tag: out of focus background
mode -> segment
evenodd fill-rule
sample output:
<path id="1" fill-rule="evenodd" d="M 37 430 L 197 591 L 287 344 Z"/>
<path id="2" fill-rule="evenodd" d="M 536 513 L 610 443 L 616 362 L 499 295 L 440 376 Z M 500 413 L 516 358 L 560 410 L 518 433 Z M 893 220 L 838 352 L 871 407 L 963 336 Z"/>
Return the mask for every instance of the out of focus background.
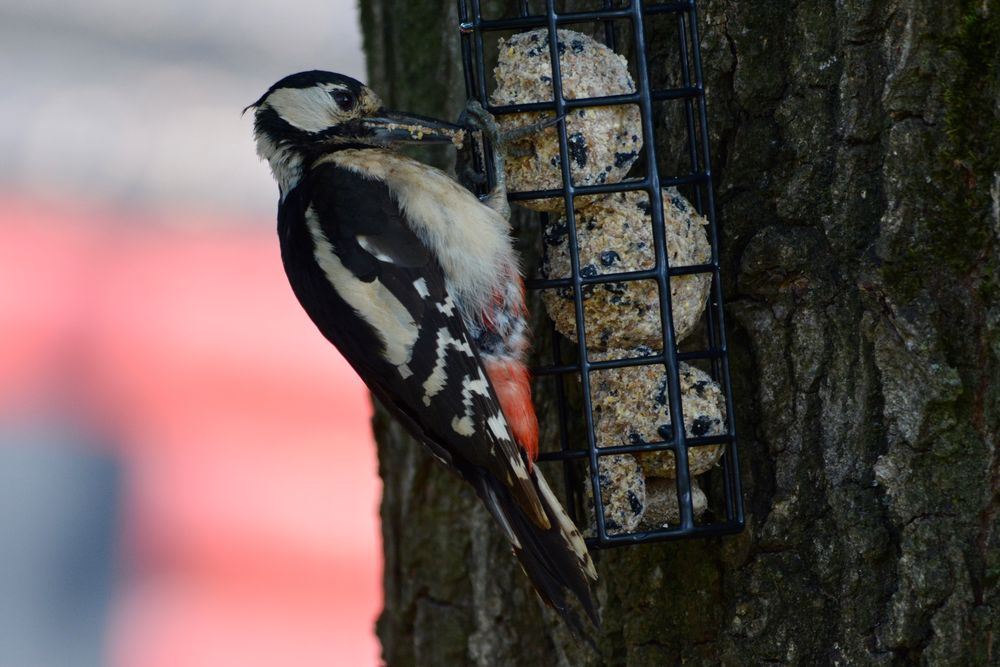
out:
<path id="1" fill-rule="evenodd" d="M 7 0 L 0 5 L 0 460 L 0 666 L 153 666 L 375 665 L 379 657 L 372 625 L 381 606 L 377 505 L 379 491 L 367 393 L 298 307 L 282 274 L 273 230 L 277 193 L 266 167 L 254 155 L 250 120 L 239 113 L 283 74 L 322 67 L 364 79 L 356 6 L 345 0 L 240 3 L 230 0 L 94 0 L 82 4 L 47 0 Z"/>

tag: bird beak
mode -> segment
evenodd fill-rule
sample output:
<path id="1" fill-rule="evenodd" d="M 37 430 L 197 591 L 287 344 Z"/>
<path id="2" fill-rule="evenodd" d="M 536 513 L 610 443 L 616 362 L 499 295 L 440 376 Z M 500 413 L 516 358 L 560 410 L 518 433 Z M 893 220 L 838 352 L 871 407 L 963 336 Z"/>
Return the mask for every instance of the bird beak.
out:
<path id="1" fill-rule="evenodd" d="M 460 148 L 465 140 L 466 130 L 460 126 L 430 118 L 380 109 L 372 115 L 360 119 L 360 123 L 365 133 L 380 142 L 389 143 L 451 143 Z"/>

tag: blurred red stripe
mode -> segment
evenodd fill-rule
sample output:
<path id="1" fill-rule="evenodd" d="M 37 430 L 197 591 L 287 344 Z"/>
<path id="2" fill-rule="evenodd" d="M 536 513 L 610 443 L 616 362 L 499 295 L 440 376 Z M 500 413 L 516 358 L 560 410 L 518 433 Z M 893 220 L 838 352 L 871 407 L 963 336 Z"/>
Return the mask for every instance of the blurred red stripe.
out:
<path id="1" fill-rule="evenodd" d="M 379 489 L 367 393 L 349 367 L 319 335 L 297 305 L 282 273 L 271 223 L 211 219 L 208 215 L 147 213 L 80 204 L 30 201 L 7 195 L 0 200 L 0 380 L 0 416 L 75 405 L 119 435 L 128 474 L 125 540 L 130 573 L 117 611 L 112 644 L 117 664 L 135 667 L 170 665 L 376 664 L 378 650 L 372 627 L 381 602 L 377 507 Z M 162 223 L 182 219 L 184 227 Z"/>

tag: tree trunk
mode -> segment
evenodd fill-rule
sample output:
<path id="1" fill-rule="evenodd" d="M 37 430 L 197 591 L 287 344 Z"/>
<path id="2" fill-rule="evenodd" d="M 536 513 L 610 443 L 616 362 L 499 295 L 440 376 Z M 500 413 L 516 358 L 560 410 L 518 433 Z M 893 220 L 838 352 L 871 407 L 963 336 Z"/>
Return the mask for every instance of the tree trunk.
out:
<path id="1" fill-rule="evenodd" d="M 382 505 L 386 607 L 377 627 L 389 667 L 419 666 L 751 664 L 1000 664 L 1000 448 L 1000 283 L 1000 1 L 710 0 L 699 3 L 737 418 L 747 505 L 747 530 L 739 536 L 622 548 L 596 553 L 600 575 L 597 594 L 604 622 L 596 652 L 572 637 L 534 595 L 492 521 L 473 495 L 380 412 L 375 422 L 385 491 Z M 362 14 L 371 83 L 393 107 L 454 119 L 464 100 L 455 0 L 362 0 Z M 553 401 L 540 389 L 539 403 Z"/>

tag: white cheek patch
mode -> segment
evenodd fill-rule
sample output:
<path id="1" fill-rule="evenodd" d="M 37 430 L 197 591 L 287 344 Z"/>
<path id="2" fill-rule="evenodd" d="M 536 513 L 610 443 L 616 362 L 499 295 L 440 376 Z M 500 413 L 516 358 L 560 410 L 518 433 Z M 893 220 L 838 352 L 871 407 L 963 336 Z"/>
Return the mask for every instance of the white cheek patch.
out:
<path id="1" fill-rule="evenodd" d="M 269 106 L 284 120 L 294 127 L 307 132 L 320 132 L 347 119 L 347 115 L 342 112 L 331 97 L 330 90 L 347 88 L 328 84 L 319 87 L 299 88 L 282 88 L 274 91 L 267 97 L 265 104 Z"/>

